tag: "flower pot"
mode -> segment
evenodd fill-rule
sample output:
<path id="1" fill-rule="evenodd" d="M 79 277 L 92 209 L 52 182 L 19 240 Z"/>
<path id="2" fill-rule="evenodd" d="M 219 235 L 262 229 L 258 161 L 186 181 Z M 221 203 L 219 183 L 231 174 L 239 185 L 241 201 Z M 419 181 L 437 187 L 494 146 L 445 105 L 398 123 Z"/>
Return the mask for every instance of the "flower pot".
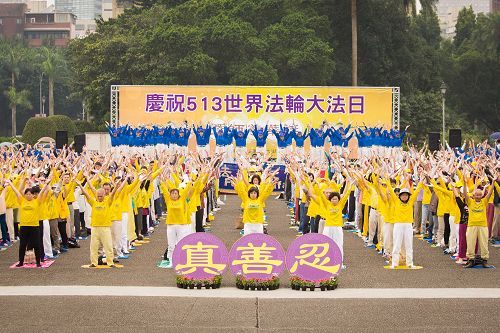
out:
<path id="1" fill-rule="evenodd" d="M 184 289 L 187 289 L 189 287 L 186 285 L 182 285 L 183 290 Z"/>
<path id="2" fill-rule="evenodd" d="M 245 290 L 249 290 L 249 286 L 245 286 L 244 289 Z"/>
<path id="3" fill-rule="evenodd" d="M 308 287 L 305 286 L 301 287 L 302 292 L 303 291 L 306 291 L 308 289 L 306 288 Z"/>
<path id="4" fill-rule="evenodd" d="M 320 286 L 321 291 L 325 291 L 326 289 L 326 287 L 324 286 Z"/>
<path id="5" fill-rule="evenodd" d="M 327 290 L 333 290 L 333 286 L 329 285 L 327 286 Z"/>
<path id="6" fill-rule="evenodd" d="M 257 286 L 256 289 L 257 290 L 259 291 L 262 290 L 263 287 L 261 286 Z"/>
<path id="7" fill-rule="evenodd" d="M 205 286 L 206 289 L 210 289 L 212 287 L 213 289 L 213 285 L 208 284 L 206 285 Z"/>
<path id="8" fill-rule="evenodd" d="M 196 285 L 197 289 L 201 289 L 202 287 L 202 285 L 200 284 L 198 284 Z"/>
<path id="9" fill-rule="evenodd" d="M 314 291 L 315 290 L 315 286 L 311 286 L 310 289 L 310 291 Z"/>
<path id="10" fill-rule="evenodd" d="M 249 288 L 252 290 L 255 290 L 256 288 L 257 287 L 253 286 Z"/>
<path id="11" fill-rule="evenodd" d="M 189 285 L 189 289 L 194 289 L 195 286 L 193 285 Z"/>
<path id="12" fill-rule="evenodd" d="M 243 289 L 243 286 L 240 284 L 238 284 L 236 285 L 238 289 Z"/>
<path id="13" fill-rule="evenodd" d="M 219 288 L 220 288 L 221 284 L 222 283 L 216 283 L 218 284 L 214 285 L 214 289 Z"/>
<path id="14" fill-rule="evenodd" d="M 178 288 L 182 288 L 182 285 L 179 283 L 176 284 Z"/>

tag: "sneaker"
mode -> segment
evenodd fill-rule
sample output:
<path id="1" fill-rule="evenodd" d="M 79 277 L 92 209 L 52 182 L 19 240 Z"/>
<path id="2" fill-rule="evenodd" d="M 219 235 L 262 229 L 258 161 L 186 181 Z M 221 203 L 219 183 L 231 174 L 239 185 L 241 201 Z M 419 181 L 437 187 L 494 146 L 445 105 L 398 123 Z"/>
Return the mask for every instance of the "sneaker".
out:
<path id="1" fill-rule="evenodd" d="M 122 255 L 118 256 L 118 259 L 129 259 L 129 256 L 127 255 Z"/>
<path id="2" fill-rule="evenodd" d="M 113 264 L 109 265 L 110 268 L 115 268 L 117 267 Z"/>
<path id="3" fill-rule="evenodd" d="M 65 253 L 68 252 L 68 249 L 64 247 L 61 247 L 60 250 L 61 253 Z"/>
<path id="4" fill-rule="evenodd" d="M 487 264 L 487 260 L 486 259 L 482 259 L 481 264 L 483 268 L 487 268 L 491 267 Z"/>
<path id="5" fill-rule="evenodd" d="M 464 265 L 468 262 L 462 258 L 458 258 L 455 262 L 457 264 Z"/>
<path id="6" fill-rule="evenodd" d="M 91 264 L 90 263 L 89 268 L 96 268 L 97 266 L 98 265 Z"/>
<path id="7" fill-rule="evenodd" d="M 220 205 L 225 205 L 225 204 L 222 200 L 218 198 L 217 200 L 217 204 Z"/>
<path id="8" fill-rule="evenodd" d="M 410 269 L 414 269 L 415 267 L 415 265 L 411 264 L 406 266 Z"/>
<path id="9" fill-rule="evenodd" d="M 463 267 L 467 268 L 471 268 L 475 266 L 475 260 L 473 259 L 468 259 L 468 260 L 465 266 Z"/>
<path id="10" fill-rule="evenodd" d="M 55 255 L 51 256 L 45 256 L 45 259 L 48 260 L 53 260 L 59 257 L 57 255 L 53 256 Z"/>

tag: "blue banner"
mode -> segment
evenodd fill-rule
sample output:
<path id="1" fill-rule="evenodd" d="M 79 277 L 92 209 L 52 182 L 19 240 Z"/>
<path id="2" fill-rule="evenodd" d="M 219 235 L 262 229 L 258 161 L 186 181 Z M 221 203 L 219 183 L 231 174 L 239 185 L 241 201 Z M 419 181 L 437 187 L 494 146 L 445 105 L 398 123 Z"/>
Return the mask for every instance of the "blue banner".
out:
<path id="1" fill-rule="evenodd" d="M 220 168 L 219 189 L 221 192 L 225 192 L 234 193 L 234 188 L 230 181 L 229 177 L 236 177 L 239 169 L 238 165 L 234 163 L 224 163 Z M 273 170 L 280 169 L 276 175 L 279 180 L 275 187 L 274 192 L 281 192 L 285 190 L 286 179 L 285 166 L 283 165 L 275 165 L 270 168 Z"/>

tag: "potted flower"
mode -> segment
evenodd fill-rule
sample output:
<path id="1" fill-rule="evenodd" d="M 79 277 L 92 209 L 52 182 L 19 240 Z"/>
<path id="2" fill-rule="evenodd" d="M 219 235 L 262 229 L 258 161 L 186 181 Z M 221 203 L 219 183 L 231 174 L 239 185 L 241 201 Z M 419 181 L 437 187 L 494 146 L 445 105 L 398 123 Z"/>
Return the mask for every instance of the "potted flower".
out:
<path id="1" fill-rule="evenodd" d="M 222 279 L 222 277 L 221 275 L 217 275 L 213 277 L 212 282 L 212 287 L 213 289 L 220 288 Z"/>

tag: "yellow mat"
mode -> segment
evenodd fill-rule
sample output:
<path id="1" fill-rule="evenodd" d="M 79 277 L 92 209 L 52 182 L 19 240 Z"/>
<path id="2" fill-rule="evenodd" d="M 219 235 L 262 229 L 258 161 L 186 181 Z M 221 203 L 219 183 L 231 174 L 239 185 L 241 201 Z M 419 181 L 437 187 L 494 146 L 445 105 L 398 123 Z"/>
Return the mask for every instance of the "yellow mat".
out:
<path id="1" fill-rule="evenodd" d="M 412 268 L 411 268 L 407 266 L 397 266 L 394 268 L 393 268 L 389 265 L 383 267 L 386 269 L 390 269 L 401 270 L 416 270 L 424 268 L 421 266 L 415 266 Z"/>

